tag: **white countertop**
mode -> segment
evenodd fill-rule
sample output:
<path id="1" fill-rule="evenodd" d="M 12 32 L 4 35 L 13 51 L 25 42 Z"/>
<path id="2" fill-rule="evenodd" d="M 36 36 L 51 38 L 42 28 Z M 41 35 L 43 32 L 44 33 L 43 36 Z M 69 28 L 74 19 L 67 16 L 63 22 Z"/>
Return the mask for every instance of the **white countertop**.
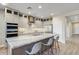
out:
<path id="1" fill-rule="evenodd" d="M 10 48 L 13 48 L 11 49 L 15 48 L 28 44 L 42 40 L 46 38 L 48 38 L 54 36 L 54 34 L 46 33 L 42 33 L 42 34 L 34 36 L 35 35 L 22 35 L 17 37 L 7 38 L 6 39 L 8 43 Z"/>

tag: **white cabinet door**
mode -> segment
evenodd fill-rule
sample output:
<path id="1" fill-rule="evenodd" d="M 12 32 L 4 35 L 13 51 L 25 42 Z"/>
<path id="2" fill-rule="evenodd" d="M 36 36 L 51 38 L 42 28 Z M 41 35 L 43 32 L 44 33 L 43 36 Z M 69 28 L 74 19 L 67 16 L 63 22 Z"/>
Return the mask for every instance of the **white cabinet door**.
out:
<path id="1" fill-rule="evenodd" d="M 5 17 L 6 21 L 7 22 L 11 22 L 9 23 L 13 22 L 13 19 L 12 14 L 6 13 L 5 15 L 6 19 Z"/>
<path id="2" fill-rule="evenodd" d="M 23 17 L 19 17 L 19 27 L 26 28 L 28 27 L 28 19 Z"/>
<path id="3" fill-rule="evenodd" d="M 13 23 L 18 23 L 19 17 L 18 15 L 17 15 L 6 13 L 6 22 Z"/>

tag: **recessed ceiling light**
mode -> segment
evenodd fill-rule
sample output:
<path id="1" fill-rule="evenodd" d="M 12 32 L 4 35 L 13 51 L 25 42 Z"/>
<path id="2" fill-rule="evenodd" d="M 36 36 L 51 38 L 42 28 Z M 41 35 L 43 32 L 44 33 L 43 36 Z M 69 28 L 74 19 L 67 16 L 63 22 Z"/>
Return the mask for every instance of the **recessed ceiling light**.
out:
<path id="1" fill-rule="evenodd" d="M 50 14 L 51 16 L 55 14 L 53 13 Z"/>
<path id="2" fill-rule="evenodd" d="M 39 9 L 43 7 L 41 5 L 37 7 L 39 8 Z"/>
<path id="3" fill-rule="evenodd" d="M 7 3 L 0 3 L 3 5 L 7 5 Z"/>

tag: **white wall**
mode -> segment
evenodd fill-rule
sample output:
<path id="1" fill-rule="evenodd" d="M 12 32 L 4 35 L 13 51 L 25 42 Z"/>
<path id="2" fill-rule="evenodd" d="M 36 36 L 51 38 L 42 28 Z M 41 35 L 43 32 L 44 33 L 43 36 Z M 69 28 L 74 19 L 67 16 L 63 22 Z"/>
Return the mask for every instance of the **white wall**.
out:
<path id="1" fill-rule="evenodd" d="M 73 23 L 72 26 L 73 24 L 72 28 L 73 26 L 73 34 L 79 34 L 79 23 Z"/>
<path id="2" fill-rule="evenodd" d="M 66 36 L 68 40 L 72 35 L 72 23 L 70 22 L 68 22 L 66 26 Z"/>
<path id="3" fill-rule="evenodd" d="M 65 16 L 57 16 L 53 17 L 53 33 L 55 33 L 59 34 L 59 38 L 60 36 L 59 40 L 60 42 L 65 43 L 65 42 L 66 37 L 65 39 L 66 35 L 65 31 L 66 33 L 65 26 L 66 26 L 65 22 L 66 24 L 65 20 L 66 20 Z"/>

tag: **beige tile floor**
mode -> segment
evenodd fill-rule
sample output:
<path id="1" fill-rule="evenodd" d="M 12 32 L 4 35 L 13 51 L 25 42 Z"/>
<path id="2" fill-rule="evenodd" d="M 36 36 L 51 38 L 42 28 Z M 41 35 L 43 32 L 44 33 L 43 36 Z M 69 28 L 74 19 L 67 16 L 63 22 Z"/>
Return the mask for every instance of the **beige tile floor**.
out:
<path id="1" fill-rule="evenodd" d="M 0 48 L 0 55 L 7 55 L 7 48 Z"/>
<path id="2" fill-rule="evenodd" d="M 66 41 L 66 44 L 64 44 L 60 43 L 60 51 L 57 52 L 59 53 L 53 53 L 56 55 L 79 55 L 79 35 L 73 35 L 71 38 Z M 7 48 L 0 48 L 0 55 L 7 55 Z M 48 52 L 47 51 L 43 53 L 46 55 L 48 55 Z M 52 55 L 51 52 L 49 54 Z"/>

